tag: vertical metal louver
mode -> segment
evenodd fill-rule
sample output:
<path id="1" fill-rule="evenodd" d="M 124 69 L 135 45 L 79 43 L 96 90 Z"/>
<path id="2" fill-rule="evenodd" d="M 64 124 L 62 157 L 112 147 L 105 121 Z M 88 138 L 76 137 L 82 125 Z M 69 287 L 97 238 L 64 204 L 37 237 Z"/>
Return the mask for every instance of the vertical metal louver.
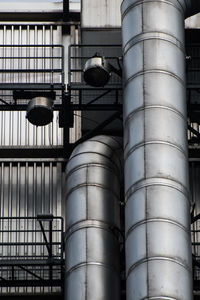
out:
<path id="1" fill-rule="evenodd" d="M 38 222 L 33 218 L 40 214 L 51 214 L 59 217 L 63 215 L 62 198 L 62 165 L 58 162 L 49 161 L 43 162 L 22 161 L 8 162 L 0 162 L 0 258 L 1 262 L 0 271 L 0 291 L 1 295 L 13 293 L 30 293 L 61 292 L 60 287 L 44 286 L 38 284 L 34 287 L 27 286 L 22 284 L 18 286 L 17 285 L 9 286 L 9 280 L 21 281 L 39 280 L 29 272 L 34 273 L 41 278 L 48 279 L 49 273 L 49 267 L 40 265 L 35 266 L 33 262 L 39 259 L 45 261 L 48 257 L 48 252 L 45 246 L 43 236 Z M 59 243 L 52 248 L 54 256 L 61 257 L 62 236 L 60 219 L 58 217 L 52 224 L 54 230 L 52 235 L 53 241 Z M 58 271 L 54 268 L 53 279 L 59 278 L 62 274 L 59 266 Z M 46 222 L 44 225 L 48 238 L 48 225 Z M 6 286 L 3 281 L 3 279 L 8 281 Z M 33 264 L 29 263 L 32 258 Z M 19 267 L 21 261 L 22 268 Z"/>
<path id="2" fill-rule="evenodd" d="M 17 23 L 12 25 L 0 25 L 0 57 L 0 69 L 35 68 L 39 68 L 50 67 L 52 63 L 52 59 L 39 59 L 36 57 L 45 56 L 52 56 L 51 50 L 52 51 L 56 53 L 52 55 L 60 56 L 59 49 L 56 49 L 56 45 L 62 44 L 62 33 L 61 26 L 53 25 L 39 25 L 35 24 L 31 25 L 18 25 Z M 58 112 L 54 112 L 54 118 L 51 124 L 42 128 L 38 128 L 29 123 L 25 116 L 26 116 L 26 111 L 16 111 L 12 112 L 8 111 L 0 111 L 0 124 L 1 128 L 0 133 L 0 145 L 3 146 L 58 146 L 63 144 L 63 138 L 62 129 L 59 128 L 58 119 Z M 29 81 L 32 82 L 39 82 L 45 78 L 40 78 L 43 74 L 2 73 L 0 71 L 0 82 L 14 82 L 25 83 Z M 55 45 L 55 49 L 53 50 L 49 48 L 45 49 L 32 48 L 12 47 L 12 45 Z M 13 101 L 12 92 L 8 90 L 6 91 L 0 91 L 1 95 L 0 98 L 8 102 Z M 20 57 L 26 57 L 31 56 L 36 58 L 34 59 L 20 59 Z M 6 59 L 6 57 L 18 57 L 15 59 Z M 60 80 L 57 78 L 52 79 L 55 81 Z"/>

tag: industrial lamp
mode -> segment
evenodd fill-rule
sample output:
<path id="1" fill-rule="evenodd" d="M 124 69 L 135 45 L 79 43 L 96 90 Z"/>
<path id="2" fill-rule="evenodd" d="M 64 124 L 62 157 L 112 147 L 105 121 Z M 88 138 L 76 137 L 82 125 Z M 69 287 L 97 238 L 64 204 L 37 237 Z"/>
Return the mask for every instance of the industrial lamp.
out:
<path id="1" fill-rule="evenodd" d="M 39 126 L 43 126 L 49 124 L 53 119 L 53 100 L 49 98 L 45 97 L 36 97 L 29 101 L 27 108 L 26 119 L 27 117 L 28 121 L 34 125 Z"/>
<path id="2" fill-rule="evenodd" d="M 100 56 L 97 52 L 93 57 L 88 59 L 85 64 L 83 71 L 84 77 L 85 82 L 90 85 L 96 87 L 102 87 L 106 85 L 108 83 L 111 76 L 111 72 L 113 72 L 120 76 L 122 76 L 122 71 L 117 69 L 108 62 L 105 58 L 106 57 Z"/>

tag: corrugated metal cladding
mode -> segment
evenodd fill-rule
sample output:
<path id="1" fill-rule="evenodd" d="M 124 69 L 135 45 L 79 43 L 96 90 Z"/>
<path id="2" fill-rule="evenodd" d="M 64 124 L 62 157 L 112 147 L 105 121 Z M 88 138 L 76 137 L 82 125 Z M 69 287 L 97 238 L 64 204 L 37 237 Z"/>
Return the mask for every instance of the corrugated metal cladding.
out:
<path id="1" fill-rule="evenodd" d="M 62 145 L 63 140 L 62 133 L 62 129 L 59 128 L 58 123 L 58 115 L 56 111 L 54 114 L 54 120 L 52 124 L 42 127 L 37 128 L 25 120 L 25 112 L 0 112 L 0 146 L 52 146 Z M 62 33 L 61 26 L 51 25 L 20 25 L 16 24 L 14 25 L 0 25 L 0 45 L 37 45 L 62 44 Z M 2 57 L 12 55 L 22 56 L 27 55 L 22 48 L 18 49 L 18 53 L 12 52 L 14 48 L 10 49 L 1 47 L 1 64 L 10 63 Z M 14 60 L 11 60 L 10 64 L 10 68 L 16 68 L 21 66 L 16 66 Z M 8 93 L 8 98 L 5 99 L 9 101 L 10 92 L 5 90 L 3 97 L 5 98 L 5 93 Z M 40 82 L 39 78 L 35 78 L 35 82 Z M 8 81 L 10 78 L 10 74 L 3 76 L 9 76 Z M 38 64 L 43 63 L 38 60 Z M 40 69 L 40 64 L 36 66 Z M 24 77 L 20 80 L 24 82 Z M 19 77 L 19 74 L 14 75 Z M 19 83 L 20 78 L 17 79 Z M 65 45 L 66 48 L 69 45 Z M 41 65 L 41 68 L 45 67 Z M 41 76 L 39 73 L 37 76 Z"/>
<path id="2" fill-rule="evenodd" d="M 62 172 L 61 163 L 55 162 L 0 162 L 0 217 L 33 216 L 42 213 L 51 213 L 56 216 L 62 216 L 62 210 Z"/>
<path id="3" fill-rule="evenodd" d="M 200 186 L 199 182 L 200 174 L 200 162 L 191 162 L 190 165 L 190 178 L 191 198 L 192 202 L 194 211 L 194 216 L 197 216 L 200 212 Z M 194 222 L 191 227 L 192 247 L 192 251 L 194 255 L 196 255 L 199 259 L 200 255 L 200 220 Z M 194 273 L 195 271 L 195 275 L 194 275 L 196 280 L 200 280 L 200 272 L 199 268 L 195 268 Z"/>
<path id="4" fill-rule="evenodd" d="M 81 27 L 84 28 L 99 28 L 120 27 L 121 25 L 121 21 L 120 6 L 122 2 L 122 0 L 86 0 L 82 1 L 82 19 Z"/>
<path id="5" fill-rule="evenodd" d="M 1 112 L 0 113 L 0 146 L 33 146 L 37 147 L 38 146 L 57 146 L 62 145 L 63 141 L 63 135 L 62 130 L 59 126 L 58 121 L 58 112 L 54 112 L 54 117 L 53 122 L 48 125 L 41 127 L 37 127 L 28 122 L 26 118 L 26 112 L 22 111 L 21 112 L 13 111 L 12 112 L 8 111 Z"/>
<path id="6" fill-rule="evenodd" d="M 62 216 L 64 212 L 62 205 L 62 169 L 61 162 L 50 161 L 20 162 L 0 162 L 0 217 L 34 217 L 40 214 L 53 214 L 55 217 Z M 0 219 L 0 258 L 12 260 L 36 258 L 48 258 L 48 253 L 46 247 L 39 245 L 23 245 L 24 241 L 26 243 L 44 242 L 41 230 L 38 222 L 34 220 L 16 220 Z M 6 288 L 2 287 L 0 293 L 3 294 L 20 292 L 27 293 L 40 293 L 61 291 L 59 287 L 14 287 Z M 61 224 L 60 220 L 55 220 L 52 225 L 53 233 L 53 242 L 61 243 Z M 22 269 L 15 267 L 15 275 L 18 279 L 25 280 L 31 280 L 35 279 L 31 274 L 26 272 Z M 29 270 L 44 278 L 49 278 L 48 267 L 43 268 L 31 266 Z M 12 275 L 12 267 L 1 267 L 0 276 L 4 278 L 10 278 Z M 60 245 L 53 247 L 53 256 L 60 257 L 61 250 Z M 54 278 L 60 278 L 60 269 L 54 271 Z M 12 245 L 6 246 L 5 243 L 22 243 L 23 244 L 21 245 Z M 48 230 L 48 222 L 44 222 L 45 230 Z"/>

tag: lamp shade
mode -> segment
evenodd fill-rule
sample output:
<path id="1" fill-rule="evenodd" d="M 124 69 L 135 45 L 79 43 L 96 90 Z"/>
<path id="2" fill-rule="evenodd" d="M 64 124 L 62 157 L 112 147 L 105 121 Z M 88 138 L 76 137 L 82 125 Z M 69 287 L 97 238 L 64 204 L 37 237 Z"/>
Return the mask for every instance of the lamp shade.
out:
<path id="1" fill-rule="evenodd" d="M 43 126 L 49 124 L 53 119 L 53 110 L 52 108 L 53 104 L 53 100 L 49 98 L 45 97 L 36 97 L 29 101 L 27 108 L 27 112 L 26 117 L 29 121 L 31 123 L 34 125 L 39 126 Z"/>

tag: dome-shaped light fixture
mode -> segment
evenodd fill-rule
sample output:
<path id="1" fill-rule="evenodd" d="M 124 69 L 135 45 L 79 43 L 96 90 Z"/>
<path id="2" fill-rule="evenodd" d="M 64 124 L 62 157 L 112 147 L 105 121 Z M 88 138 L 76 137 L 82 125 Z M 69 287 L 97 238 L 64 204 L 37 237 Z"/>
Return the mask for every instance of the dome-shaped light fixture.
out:
<path id="1" fill-rule="evenodd" d="M 105 86 L 108 82 L 110 78 L 111 74 L 109 65 L 104 57 L 99 56 L 101 55 L 95 54 L 95 56 L 91 58 L 86 61 L 84 69 L 83 68 L 84 78 L 85 82 L 90 85 L 96 87 L 101 87 Z"/>
<path id="2" fill-rule="evenodd" d="M 34 125 L 39 126 L 43 126 L 49 124 L 53 119 L 53 110 L 52 108 L 53 104 L 53 100 L 49 98 L 45 97 L 36 97 L 29 101 L 27 108 L 26 119 L 27 117 L 28 121 Z"/>

